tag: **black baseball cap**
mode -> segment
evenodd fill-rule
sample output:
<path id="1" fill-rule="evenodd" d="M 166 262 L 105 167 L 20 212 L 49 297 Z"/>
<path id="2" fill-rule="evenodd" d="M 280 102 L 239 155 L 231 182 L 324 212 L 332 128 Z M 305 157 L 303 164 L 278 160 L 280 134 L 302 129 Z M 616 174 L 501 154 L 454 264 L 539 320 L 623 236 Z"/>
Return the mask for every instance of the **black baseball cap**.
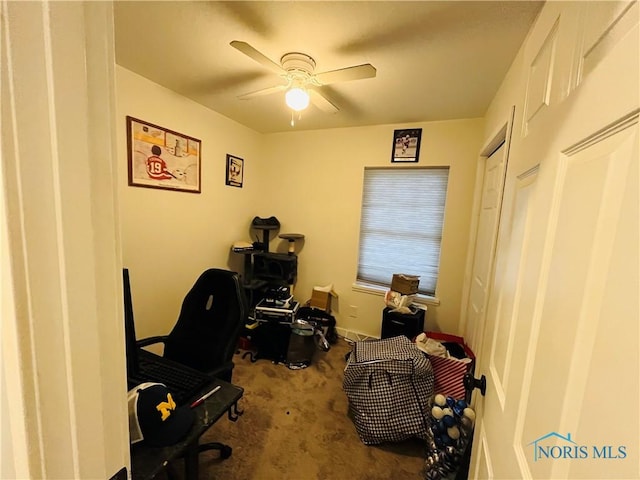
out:
<path id="1" fill-rule="evenodd" d="M 171 394 L 164 384 L 152 382 L 148 382 L 139 385 L 130 390 L 128 394 L 129 425 L 130 431 L 130 442 L 134 444 L 142 441 L 151 446 L 163 447 L 172 445 L 178 442 L 187 435 L 193 424 L 195 417 L 194 411 L 186 405 L 178 407 L 173 399 Z"/>

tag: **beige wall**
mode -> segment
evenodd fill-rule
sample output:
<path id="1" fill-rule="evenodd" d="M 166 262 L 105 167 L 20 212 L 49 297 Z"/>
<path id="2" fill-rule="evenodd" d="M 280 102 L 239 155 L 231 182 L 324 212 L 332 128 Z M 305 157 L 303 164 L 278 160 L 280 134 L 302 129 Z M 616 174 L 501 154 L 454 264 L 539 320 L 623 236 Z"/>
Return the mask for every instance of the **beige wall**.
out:
<path id="1" fill-rule="evenodd" d="M 210 266 L 242 269 L 241 259 L 229 250 L 234 240 L 251 240 L 249 224 L 254 216 L 276 216 L 281 223 L 281 233 L 291 232 L 305 234 L 305 240 L 299 243 L 299 268 L 295 296 L 300 301 L 307 301 L 313 286 L 333 283 L 340 296 L 335 313 L 340 328 L 372 336 L 379 336 L 383 296 L 353 290 L 357 266 L 359 225 L 363 172 L 365 166 L 390 166 L 392 135 L 395 128 L 423 128 L 420 165 L 449 165 L 450 172 L 441 261 L 441 275 L 437 293 L 440 305 L 430 305 L 427 314 L 427 328 L 457 333 L 477 159 L 483 131 L 483 120 L 477 119 L 381 126 L 261 135 L 120 67 L 117 71 L 120 170 L 123 260 L 131 270 L 132 289 L 139 337 L 168 332 L 175 322 L 182 298 L 200 272 Z M 202 139 L 202 191 L 199 195 L 127 186 L 125 115 L 129 115 Z M 241 189 L 224 186 L 224 164 L 226 152 L 245 158 L 245 186 Z M 287 243 L 276 237 L 271 244 L 270 251 L 286 251 Z M 399 209 L 398 215 L 410 215 L 410 210 Z"/>
<path id="2" fill-rule="evenodd" d="M 210 267 L 239 269 L 243 263 L 229 249 L 234 240 L 248 238 L 248 225 L 255 209 L 255 204 L 262 199 L 257 165 L 264 160 L 261 146 L 263 139 L 259 134 L 121 67 L 116 67 L 118 155 L 123 265 L 130 269 L 135 316 L 138 337 L 168 333 L 177 318 L 183 298 L 200 273 Z M 201 140 L 201 187 L 202 193 L 198 194 L 128 186 L 127 170 L 126 119 L 127 115 L 197 138 Z M 231 154 L 245 159 L 244 185 L 242 189 L 225 185 L 226 154 Z"/>
<path id="3" fill-rule="evenodd" d="M 306 236 L 304 246 L 299 255 L 298 299 L 307 300 L 313 286 L 333 283 L 339 297 L 336 314 L 339 327 L 377 337 L 380 332 L 381 312 L 384 307 L 383 296 L 353 290 L 357 269 L 359 229 L 364 166 L 393 166 L 390 162 L 393 128 L 423 128 L 419 166 L 450 165 L 450 172 L 441 257 L 441 273 L 437 291 L 440 305 L 428 307 L 426 328 L 457 332 L 459 309 L 475 176 L 475 164 L 479 150 L 483 124 L 480 119 L 467 120 L 421 123 L 400 126 L 389 125 L 268 135 L 267 141 L 270 169 L 263 180 L 273 185 L 273 210 L 283 224 L 283 231 L 301 232 Z M 411 208 L 398 208 L 398 215 L 411 215 Z"/>

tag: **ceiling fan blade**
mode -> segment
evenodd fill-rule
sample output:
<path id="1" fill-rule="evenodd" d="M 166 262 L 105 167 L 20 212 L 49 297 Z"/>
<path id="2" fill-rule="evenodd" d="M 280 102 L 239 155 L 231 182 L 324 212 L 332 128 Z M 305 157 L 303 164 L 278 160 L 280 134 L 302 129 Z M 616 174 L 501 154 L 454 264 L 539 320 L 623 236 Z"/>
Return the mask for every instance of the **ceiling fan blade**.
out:
<path id="1" fill-rule="evenodd" d="M 280 85 L 272 87 L 266 88 L 244 94 L 237 97 L 239 99 L 248 99 L 256 97 L 261 96 L 267 95 L 283 91 L 287 88 L 287 85 Z"/>
<path id="2" fill-rule="evenodd" d="M 326 113 L 336 113 L 340 110 L 319 91 L 313 88 L 308 88 L 311 103 L 321 110 Z"/>
<path id="3" fill-rule="evenodd" d="M 276 73 L 281 74 L 286 73 L 282 67 L 278 64 L 274 62 L 250 45 L 248 43 L 234 40 L 235 41 L 230 42 L 230 45 L 251 58 L 255 61 L 268 68 Z"/>
<path id="4" fill-rule="evenodd" d="M 326 85 L 334 83 L 361 79 L 372 78 L 376 76 L 376 69 L 370 64 L 365 64 L 357 66 L 319 73 L 315 75 L 315 79 L 322 85 Z"/>

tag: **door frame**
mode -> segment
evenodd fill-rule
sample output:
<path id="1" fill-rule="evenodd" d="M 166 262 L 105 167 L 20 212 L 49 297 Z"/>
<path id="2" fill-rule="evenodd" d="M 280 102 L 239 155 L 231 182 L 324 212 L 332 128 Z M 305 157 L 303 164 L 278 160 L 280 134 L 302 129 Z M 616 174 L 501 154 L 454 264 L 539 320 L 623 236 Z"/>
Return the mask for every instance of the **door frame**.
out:
<path id="1" fill-rule="evenodd" d="M 0 49 L 3 124 L 0 139 L 2 162 L 0 211 L 2 266 L 0 270 L 0 292 L 2 298 L 0 400 L 3 440 L 0 452 L 0 478 L 108 478 L 130 464 L 126 396 L 126 373 L 122 311 L 121 262 L 117 192 L 114 49 L 113 28 L 113 6 L 111 2 L 14 2 L 0 0 L 0 23 L 4 42 Z"/>

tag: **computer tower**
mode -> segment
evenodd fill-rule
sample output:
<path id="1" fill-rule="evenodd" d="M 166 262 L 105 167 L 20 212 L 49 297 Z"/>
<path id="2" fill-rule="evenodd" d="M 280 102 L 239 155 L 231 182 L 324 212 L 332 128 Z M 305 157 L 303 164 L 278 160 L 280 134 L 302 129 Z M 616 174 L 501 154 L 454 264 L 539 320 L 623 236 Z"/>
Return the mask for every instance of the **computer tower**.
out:
<path id="1" fill-rule="evenodd" d="M 403 314 L 396 312 L 391 312 L 391 307 L 386 307 L 383 311 L 381 338 L 388 338 L 396 336 L 404 335 L 412 340 L 419 334 L 424 331 L 425 310 L 417 307 L 414 312 L 409 314 Z"/>

